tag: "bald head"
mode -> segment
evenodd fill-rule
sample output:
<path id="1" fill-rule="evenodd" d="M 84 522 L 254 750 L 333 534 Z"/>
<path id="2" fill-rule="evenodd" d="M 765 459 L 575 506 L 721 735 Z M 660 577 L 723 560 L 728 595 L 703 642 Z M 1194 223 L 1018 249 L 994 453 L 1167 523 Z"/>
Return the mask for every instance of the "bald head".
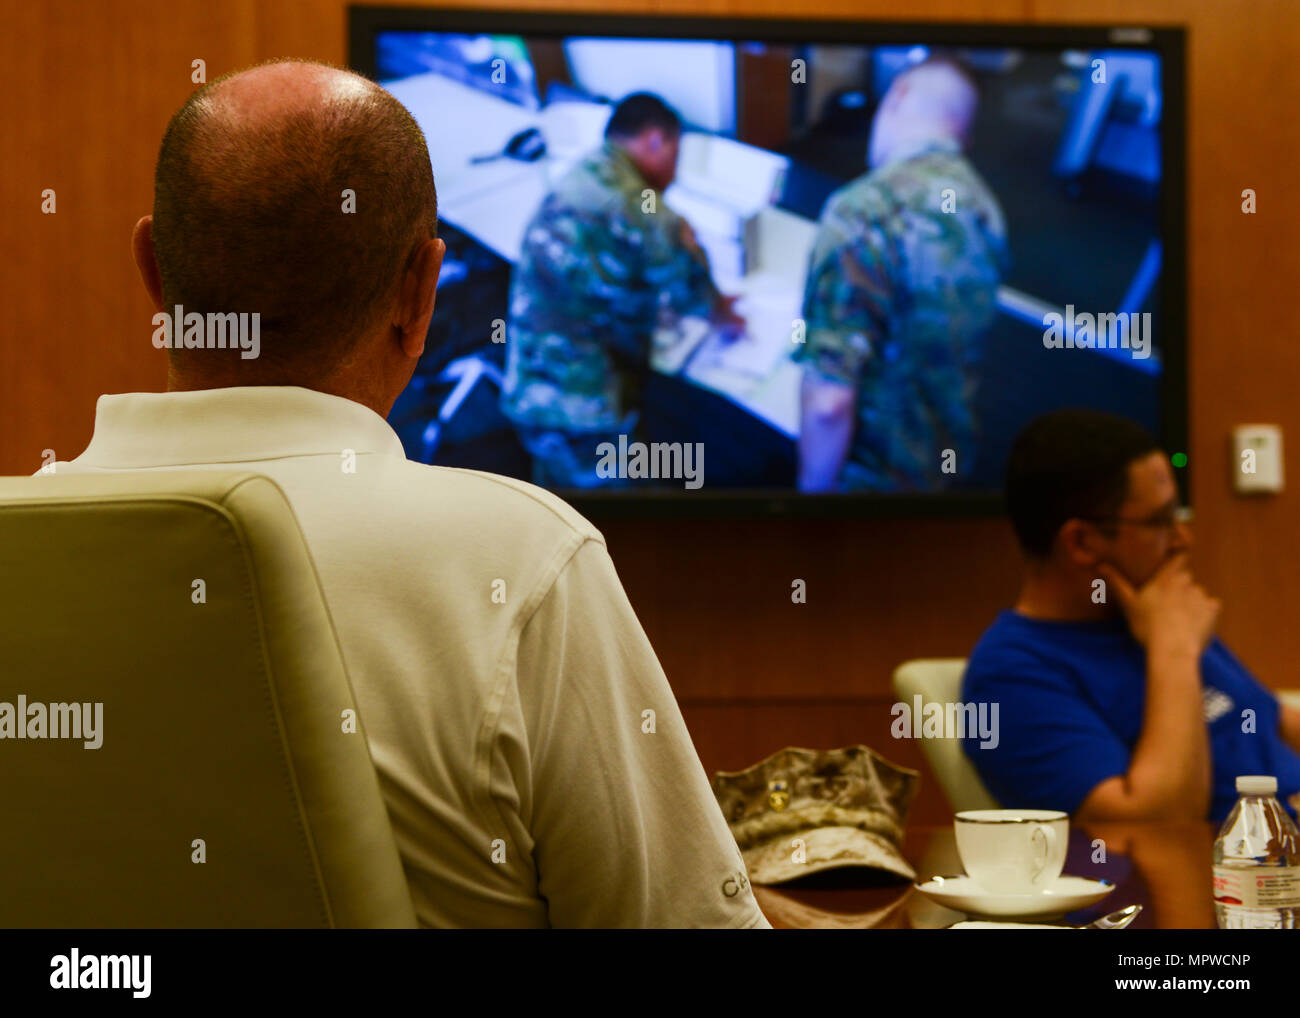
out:
<path id="1" fill-rule="evenodd" d="M 943 58 L 932 58 L 905 70 L 896 76 L 880 105 L 873 124 L 870 158 L 871 165 L 875 167 L 922 142 L 932 140 L 953 140 L 964 145 L 978 106 L 978 91 L 971 76 L 953 61 Z"/>
<path id="2" fill-rule="evenodd" d="M 195 92 L 173 117 L 164 135 L 156 171 L 152 240 L 165 310 L 182 304 L 186 312 L 261 314 L 261 354 L 243 362 L 226 350 L 172 349 L 173 369 L 183 364 L 186 374 L 240 372 L 246 384 L 309 384 L 335 371 L 360 339 L 378 327 L 398 299 L 407 265 L 418 248 L 436 234 L 436 198 L 427 146 L 415 119 L 389 93 L 359 75 L 324 64 L 280 60 L 219 78 Z"/>

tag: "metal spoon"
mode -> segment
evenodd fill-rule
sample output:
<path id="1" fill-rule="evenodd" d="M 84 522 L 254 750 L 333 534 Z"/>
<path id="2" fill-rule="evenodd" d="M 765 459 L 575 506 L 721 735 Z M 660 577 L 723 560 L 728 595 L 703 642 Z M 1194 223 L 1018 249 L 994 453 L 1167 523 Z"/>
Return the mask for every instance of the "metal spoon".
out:
<path id="1" fill-rule="evenodd" d="M 1123 929 L 1133 922 L 1136 917 L 1142 911 L 1143 905 L 1132 905 L 1102 917 L 1077 929 L 1090 929 L 1113 930 Z"/>

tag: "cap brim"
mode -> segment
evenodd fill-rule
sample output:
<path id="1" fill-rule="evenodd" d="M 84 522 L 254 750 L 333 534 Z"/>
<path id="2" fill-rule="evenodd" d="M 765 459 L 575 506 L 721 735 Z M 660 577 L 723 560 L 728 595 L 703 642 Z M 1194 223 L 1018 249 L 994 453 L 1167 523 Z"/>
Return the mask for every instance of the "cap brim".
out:
<path id="1" fill-rule="evenodd" d="M 895 892 L 895 897 L 884 906 L 868 912 L 854 913 L 834 912 L 811 905 L 783 890 L 755 884 L 753 888 L 755 899 L 764 914 L 774 926 L 801 929 L 880 929 L 905 928 L 907 924 L 905 903 L 910 899 L 910 887 L 902 884 Z"/>
<path id="2" fill-rule="evenodd" d="M 916 873 L 890 841 L 880 835 L 856 827 L 826 826 L 781 835 L 742 852 L 751 883 L 772 885 L 784 883 L 816 872 L 843 867 L 865 867 L 884 871 L 910 881 L 916 880 Z"/>

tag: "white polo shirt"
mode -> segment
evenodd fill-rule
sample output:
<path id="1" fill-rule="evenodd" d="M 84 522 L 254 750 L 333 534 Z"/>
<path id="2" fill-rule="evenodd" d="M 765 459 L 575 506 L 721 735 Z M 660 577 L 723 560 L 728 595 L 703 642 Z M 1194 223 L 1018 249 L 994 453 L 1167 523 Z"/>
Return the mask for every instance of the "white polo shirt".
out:
<path id="1" fill-rule="evenodd" d="M 57 473 L 236 466 L 267 475 L 285 491 L 310 548 L 338 635 L 421 925 L 432 927 L 769 927 L 749 888 L 743 859 L 717 804 L 664 673 L 621 587 L 600 532 L 562 500 L 533 485 L 486 473 L 409 462 L 395 432 L 372 410 L 350 400 L 297 387 L 241 387 L 180 393 L 101 396 L 92 441 L 81 457 L 56 466 Z"/>

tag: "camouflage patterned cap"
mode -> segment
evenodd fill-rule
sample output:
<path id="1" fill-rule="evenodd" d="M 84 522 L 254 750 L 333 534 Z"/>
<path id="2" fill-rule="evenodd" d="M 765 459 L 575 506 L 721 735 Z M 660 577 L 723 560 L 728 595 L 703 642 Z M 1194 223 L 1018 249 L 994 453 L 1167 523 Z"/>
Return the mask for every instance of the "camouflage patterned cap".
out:
<path id="1" fill-rule="evenodd" d="M 750 880 L 756 884 L 778 884 L 824 870 L 849 866 L 873 867 L 913 881 L 917 875 L 900 853 L 905 820 L 918 786 L 919 772 L 895 766 L 864 744 L 826 751 L 789 747 L 741 772 L 717 772 L 711 785 L 744 857 Z"/>

